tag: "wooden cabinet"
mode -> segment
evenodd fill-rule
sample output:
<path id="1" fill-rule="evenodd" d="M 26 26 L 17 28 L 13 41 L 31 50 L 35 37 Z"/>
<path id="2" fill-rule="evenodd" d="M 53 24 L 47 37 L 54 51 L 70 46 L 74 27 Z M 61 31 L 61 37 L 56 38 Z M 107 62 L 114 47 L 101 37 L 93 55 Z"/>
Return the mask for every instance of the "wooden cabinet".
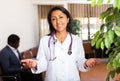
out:
<path id="1" fill-rule="evenodd" d="M 96 57 L 95 50 L 93 46 L 92 48 L 90 41 L 83 41 L 83 45 L 86 56 L 88 58 L 92 57 Z"/>

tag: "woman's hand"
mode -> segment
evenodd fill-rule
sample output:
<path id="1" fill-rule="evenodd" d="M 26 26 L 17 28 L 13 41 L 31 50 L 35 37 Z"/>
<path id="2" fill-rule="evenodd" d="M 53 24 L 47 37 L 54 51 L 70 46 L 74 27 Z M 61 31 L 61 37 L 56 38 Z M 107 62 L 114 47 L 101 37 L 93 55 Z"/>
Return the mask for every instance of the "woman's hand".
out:
<path id="1" fill-rule="evenodd" d="M 90 67 L 90 68 L 94 66 L 95 66 L 95 65 L 100 63 L 100 59 L 96 58 L 92 58 L 88 59 L 85 63 L 85 66 Z"/>
<path id="2" fill-rule="evenodd" d="M 35 68 L 37 65 L 36 61 L 33 59 L 25 59 L 21 60 L 21 63 L 24 68 Z"/>

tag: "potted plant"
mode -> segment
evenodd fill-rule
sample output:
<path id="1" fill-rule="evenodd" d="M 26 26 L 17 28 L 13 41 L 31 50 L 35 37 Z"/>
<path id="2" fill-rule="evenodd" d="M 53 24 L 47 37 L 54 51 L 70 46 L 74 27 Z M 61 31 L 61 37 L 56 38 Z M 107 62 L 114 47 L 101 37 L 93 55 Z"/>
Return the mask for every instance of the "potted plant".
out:
<path id="1" fill-rule="evenodd" d="M 75 19 L 73 19 L 72 22 L 72 30 L 73 34 L 78 35 L 79 35 L 81 25 L 79 20 Z"/>
<path id="2" fill-rule="evenodd" d="M 120 2 L 119 2 L 120 0 L 113 0 L 115 1 L 113 7 L 108 8 L 107 10 L 101 13 L 100 18 L 104 20 L 104 23 L 101 25 L 99 30 L 95 33 L 93 37 L 94 37 L 91 42 L 91 45 L 96 47 L 97 49 L 99 48 L 106 51 L 105 52 L 107 55 L 108 53 L 109 58 L 108 56 L 107 66 L 107 70 L 108 69 L 110 70 L 107 76 L 106 81 L 109 81 L 111 76 L 113 78 L 114 78 L 116 74 L 120 74 Z M 98 0 L 98 2 L 97 2 L 100 6 L 104 0 Z M 95 3 L 95 1 L 97 0 L 93 0 L 94 5 Z M 112 67 L 113 69 L 111 70 L 110 68 Z M 110 1 L 112 0 L 107 0 Z"/>

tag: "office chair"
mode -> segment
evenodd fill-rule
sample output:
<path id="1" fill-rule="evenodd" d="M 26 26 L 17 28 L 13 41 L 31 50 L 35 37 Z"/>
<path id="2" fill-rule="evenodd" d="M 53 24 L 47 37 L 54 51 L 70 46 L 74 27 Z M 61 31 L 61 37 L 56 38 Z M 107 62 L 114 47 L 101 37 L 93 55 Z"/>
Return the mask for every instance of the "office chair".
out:
<path id="1" fill-rule="evenodd" d="M 2 72 L 1 65 L 0 68 L 0 81 L 4 81 L 5 80 L 6 81 L 7 78 L 7 81 L 9 81 L 11 79 L 13 81 L 17 81 L 17 77 L 15 76 L 3 75 Z"/>

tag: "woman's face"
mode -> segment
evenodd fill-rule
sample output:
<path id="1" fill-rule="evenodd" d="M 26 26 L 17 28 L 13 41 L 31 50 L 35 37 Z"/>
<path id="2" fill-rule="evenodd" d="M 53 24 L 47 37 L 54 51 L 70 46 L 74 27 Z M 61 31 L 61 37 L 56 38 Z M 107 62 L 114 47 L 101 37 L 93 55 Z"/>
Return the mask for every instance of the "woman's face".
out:
<path id="1" fill-rule="evenodd" d="M 67 18 L 66 13 L 65 15 L 62 11 L 58 10 L 56 10 L 52 12 L 51 17 L 51 22 L 57 33 L 58 32 L 66 32 L 67 31 L 66 28 L 67 30 L 67 25 L 69 21 L 69 18 Z"/>

